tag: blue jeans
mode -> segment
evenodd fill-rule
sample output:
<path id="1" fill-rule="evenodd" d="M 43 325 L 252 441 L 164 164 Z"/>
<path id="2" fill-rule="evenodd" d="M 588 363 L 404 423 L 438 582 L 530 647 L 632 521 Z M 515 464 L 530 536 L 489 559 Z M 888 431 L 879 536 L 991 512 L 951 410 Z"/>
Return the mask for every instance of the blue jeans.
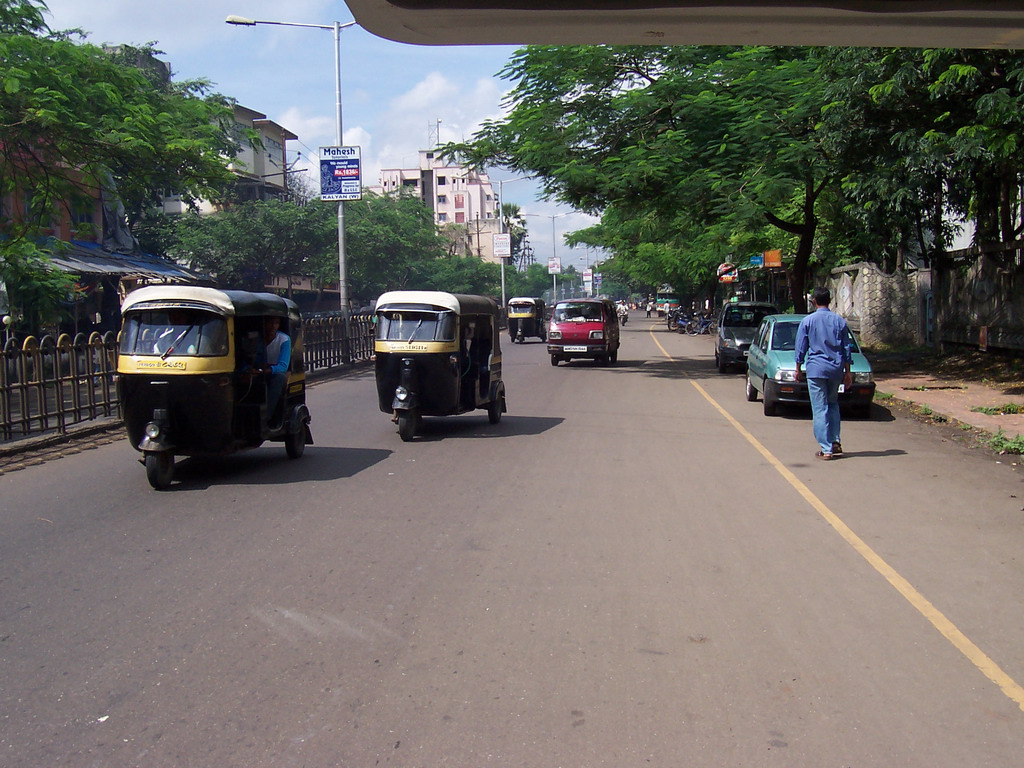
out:
<path id="1" fill-rule="evenodd" d="M 838 390 L 843 378 L 813 378 L 807 377 L 807 384 L 812 410 L 814 436 L 822 452 L 832 454 L 832 444 L 840 441 L 840 411 L 838 401 Z"/>

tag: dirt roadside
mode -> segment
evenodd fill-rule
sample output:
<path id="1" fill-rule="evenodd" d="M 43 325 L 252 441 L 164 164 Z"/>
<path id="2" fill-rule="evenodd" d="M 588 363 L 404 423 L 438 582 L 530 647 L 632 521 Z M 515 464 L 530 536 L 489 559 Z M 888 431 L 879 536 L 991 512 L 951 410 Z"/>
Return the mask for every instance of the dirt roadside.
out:
<path id="1" fill-rule="evenodd" d="M 916 350 L 907 352 L 867 352 L 874 368 L 877 387 L 876 402 L 906 416 L 931 424 L 948 439 L 997 454 L 1004 453 L 999 444 L 993 447 L 993 437 L 999 435 L 1005 438 L 1000 444 L 1022 445 L 1024 432 L 1024 358 L 992 352 L 964 350 L 948 354 Z"/>

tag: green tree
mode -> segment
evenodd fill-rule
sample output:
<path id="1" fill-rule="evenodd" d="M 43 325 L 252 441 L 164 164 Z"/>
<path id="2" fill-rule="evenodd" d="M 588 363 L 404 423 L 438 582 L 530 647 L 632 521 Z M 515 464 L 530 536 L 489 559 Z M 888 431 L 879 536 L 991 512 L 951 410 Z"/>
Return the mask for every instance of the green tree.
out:
<path id="1" fill-rule="evenodd" d="M 802 296 L 822 209 L 829 205 L 828 194 L 837 181 L 839 159 L 818 130 L 825 87 L 817 73 L 819 50 L 779 48 L 532 46 L 518 50 L 500 75 L 513 81 L 508 117 L 486 124 L 470 143 L 446 146 L 446 151 L 479 164 L 493 163 L 541 178 L 547 195 L 602 216 L 601 227 L 589 233 L 593 244 L 606 247 L 631 266 L 622 270 L 643 283 L 702 283 L 709 271 L 736 251 L 782 246 L 793 253 L 791 293 Z"/>
<path id="2" fill-rule="evenodd" d="M 956 231 L 949 223 L 950 214 L 975 221 L 977 242 L 1011 242 L 1022 236 L 1022 180 L 1019 152 L 1024 131 L 1024 55 L 1016 51 L 877 49 L 837 49 L 822 71 L 828 82 L 829 103 L 824 114 L 825 129 L 848 149 L 849 170 L 843 181 L 845 227 L 843 234 L 855 248 L 882 254 L 883 263 L 894 269 L 904 248 L 940 258 Z"/>
<path id="3" fill-rule="evenodd" d="M 551 287 L 551 277 L 548 272 L 546 264 L 535 264 L 528 265 L 524 271 L 517 271 L 506 269 L 506 292 L 508 296 L 539 297 Z"/>
<path id="4" fill-rule="evenodd" d="M 337 279 L 336 228 L 328 210 L 337 211 L 335 206 L 315 204 L 300 206 L 286 201 L 272 200 L 245 203 L 213 215 L 188 214 L 177 219 L 174 225 L 171 253 L 177 261 L 188 264 L 191 268 L 213 275 L 223 288 L 263 291 L 271 277 L 307 274 L 315 263 L 334 247 L 334 279 Z"/>
<path id="5" fill-rule="evenodd" d="M 474 256 L 439 259 L 429 263 L 417 283 L 409 287 L 420 289 L 445 291 L 455 293 L 484 295 L 493 297 L 500 295 L 500 265 L 484 261 Z"/>
<path id="6" fill-rule="evenodd" d="M 346 204 L 347 266 L 352 295 L 368 301 L 389 290 L 424 288 L 432 263 L 447 256 L 447 244 L 435 225 L 430 211 L 419 198 L 406 194 L 398 196 L 382 196 L 364 192 L 362 200 Z M 335 245 L 333 264 L 328 260 L 320 264 L 316 275 L 337 280 L 337 250 Z"/>
<path id="7" fill-rule="evenodd" d="M 147 207 L 157 191 L 171 188 L 188 198 L 216 196 L 232 179 L 224 158 L 234 155 L 237 145 L 230 136 L 231 109 L 223 98 L 209 94 L 205 82 L 156 83 L 152 72 L 126 62 L 126 57 L 139 62 L 138 51 L 109 53 L 97 47 L 73 42 L 71 33 L 51 33 L 42 18 L 46 5 L 38 0 L 0 0 L 0 179 L 0 198 L 18 201 L 26 216 L 0 218 L 0 278 L 29 273 L 21 262 L 26 259 L 44 265 L 48 247 L 38 241 L 60 206 L 71 209 L 83 198 L 96 198 L 96 190 L 115 191 L 129 213 Z M 48 293 L 51 303 L 60 296 Z"/>

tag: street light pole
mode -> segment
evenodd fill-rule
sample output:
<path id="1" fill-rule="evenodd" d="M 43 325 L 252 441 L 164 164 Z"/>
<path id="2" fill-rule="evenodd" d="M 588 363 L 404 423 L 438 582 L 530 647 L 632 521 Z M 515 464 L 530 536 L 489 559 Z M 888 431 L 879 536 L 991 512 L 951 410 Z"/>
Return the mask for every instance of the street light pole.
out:
<path id="1" fill-rule="evenodd" d="M 339 276 L 339 302 L 341 311 L 347 313 L 349 309 L 349 295 L 347 275 L 346 252 L 346 234 L 344 202 L 339 200 L 337 211 L 338 252 Z M 340 148 L 343 144 L 343 128 L 341 82 L 341 55 L 340 32 L 343 27 L 339 22 L 335 21 L 333 25 L 333 35 L 335 47 L 335 80 L 336 102 L 336 146 Z M 343 26 L 350 26 L 353 22 Z"/>
<path id="2" fill-rule="evenodd" d="M 355 25 L 356 21 L 341 23 L 336 21 L 331 25 L 326 25 L 251 19 L 235 15 L 229 15 L 225 20 L 229 25 L 254 26 L 258 24 L 314 28 L 333 31 L 335 51 L 336 132 L 336 146 L 342 146 L 343 141 L 342 99 L 341 90 L 341 57 L 340 30 Z M 337 212 L 339 283 L 339 302 L 342 311 L 348 311 L 349 297 L 346 260 L 346 239 L 344 202 L 339 200 Z"/>

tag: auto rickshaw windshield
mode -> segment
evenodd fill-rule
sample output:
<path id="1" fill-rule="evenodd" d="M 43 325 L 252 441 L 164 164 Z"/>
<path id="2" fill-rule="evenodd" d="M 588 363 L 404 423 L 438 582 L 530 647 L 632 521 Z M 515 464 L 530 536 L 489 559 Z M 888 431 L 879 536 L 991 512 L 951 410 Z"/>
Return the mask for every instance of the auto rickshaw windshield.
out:
<path id="1" fill-rule="evenodd" d="M 125 317 L 120 342 L 120 353 L 125 355 L 190 356 L 223 356 L 228 354 L 228 337 L 226 319 L 215 313 L 194 309 L 161 308 L 127 313 Z"/>
<path id="2" fill-rule="evenodd" d="M 381 312 L 378 317 L 377 336 L 378 340 L 397 341 L 453 341 L 455 338 L 456 314 L 450 311 L 402 310 L 387 310 Z"/>

